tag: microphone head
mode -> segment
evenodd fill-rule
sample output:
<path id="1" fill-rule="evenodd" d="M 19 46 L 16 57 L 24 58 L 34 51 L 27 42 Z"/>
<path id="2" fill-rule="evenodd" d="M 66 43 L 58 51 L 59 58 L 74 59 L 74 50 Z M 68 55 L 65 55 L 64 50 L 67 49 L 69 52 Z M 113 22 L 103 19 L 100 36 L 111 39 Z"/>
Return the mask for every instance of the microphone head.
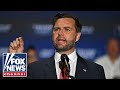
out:
<path id="1" fill-rule="evenodd" d="M 64 64 L 65 60 L 68 62 L 69 62 L 69 59 L 67 55 L 66 54 L 62 54 L 61 56 L 61 60 Z"/>

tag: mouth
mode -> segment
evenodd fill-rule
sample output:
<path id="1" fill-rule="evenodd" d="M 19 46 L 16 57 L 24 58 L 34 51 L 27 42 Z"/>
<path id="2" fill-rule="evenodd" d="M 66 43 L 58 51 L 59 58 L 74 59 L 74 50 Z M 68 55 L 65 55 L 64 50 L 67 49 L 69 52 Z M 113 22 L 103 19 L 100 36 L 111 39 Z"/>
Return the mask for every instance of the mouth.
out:
<path id="1" fill-rule="evenodd" d="M 67 41 L 64 39 L 56 39 L 59 41 Z"/>
<path id="2" fill-rule="evenodd" d="M 63 44 L 67 41 L 66 40 L 62 38 L 58 38 L 58 40 L 57 38 L 58 44 Z"/>

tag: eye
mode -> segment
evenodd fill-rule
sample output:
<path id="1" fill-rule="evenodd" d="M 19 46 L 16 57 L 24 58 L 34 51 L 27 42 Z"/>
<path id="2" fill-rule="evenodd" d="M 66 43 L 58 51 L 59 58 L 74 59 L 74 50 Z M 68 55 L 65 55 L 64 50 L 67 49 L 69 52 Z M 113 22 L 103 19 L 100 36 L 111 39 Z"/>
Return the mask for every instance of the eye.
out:
<path id="1" fill-rule="evenodd" d="M 65 28 L 65 31 L 71 31 L 70 28 Z"/>
<path id="2" fill-rule="evenodd" d="M 59 31 L 59 28 L 53 28 L 53 31 Z"/>

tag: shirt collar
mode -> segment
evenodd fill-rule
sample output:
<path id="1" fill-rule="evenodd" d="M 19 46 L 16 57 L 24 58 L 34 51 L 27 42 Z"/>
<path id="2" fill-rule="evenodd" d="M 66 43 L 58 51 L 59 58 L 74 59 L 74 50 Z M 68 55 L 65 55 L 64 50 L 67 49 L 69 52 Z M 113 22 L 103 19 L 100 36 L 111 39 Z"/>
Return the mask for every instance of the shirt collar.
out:
<path id="1" fill-rule="evenodd" d="M 72 51 L 72 53 L 68 55 L 68 57 L 71 62 L 75 62 L 77 59 L 77 54 L 75 49 L 73 53 Z M 57 52 L 55 52 L 55 57 L 54 55 L 55 62 L 57 62 L 61 61 L 61 54 L 60 54 Z"/>

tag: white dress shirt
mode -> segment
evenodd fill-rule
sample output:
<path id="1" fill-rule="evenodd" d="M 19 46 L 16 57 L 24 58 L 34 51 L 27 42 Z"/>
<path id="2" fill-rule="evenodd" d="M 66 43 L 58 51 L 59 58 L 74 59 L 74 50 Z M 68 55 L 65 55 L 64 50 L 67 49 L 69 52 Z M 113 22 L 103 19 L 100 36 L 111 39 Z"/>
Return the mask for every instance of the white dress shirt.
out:
<path id="1" fill-rule="evenodd" d="M 72 53 L 68 55 L 70 67 L 70 74 L 71 76 L 75 76 L 76 69 L 77 57 L 76 51 L 75 49 L 73 53 L 72 51 Z M 57 77 L 59 80 L 60 76 L 60 73 L 61 71 L 59 67 L 59 61 L 61 61 L 60 57 L 61 59 L 61 54 L 60 54 L 57 52 L 56 52 L 54 57 L 56 70 Z"/>
<path id="2" fill-rule="evenodd" d="M 102 66 L 103 66 L 106 78 L 107 79 L 113 79 L 115 77 L 120 77 L 120 56 L 117 58 L 114 64 L 110 61 L 110 59 L 108 55 L 105 55 L 95 60 L 95 63 L 100 64 Z"/>

